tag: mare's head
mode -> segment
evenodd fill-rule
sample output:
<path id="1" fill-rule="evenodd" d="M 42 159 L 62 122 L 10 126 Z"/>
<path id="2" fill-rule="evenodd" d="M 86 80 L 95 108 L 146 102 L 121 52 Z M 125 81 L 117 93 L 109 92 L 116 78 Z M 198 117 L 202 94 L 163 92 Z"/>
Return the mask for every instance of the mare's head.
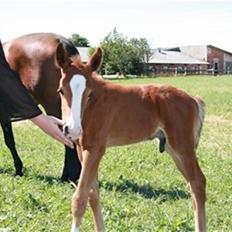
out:
<path id="1" fill-rule="evenodd" d="M 96 76 L 96 72 L 99 68 L 102 61 L 102 57 L 103 53 L 101 48 L 97 48 L 97 49 L 90 58 L 86 65 L 79 60 L 71 61 L 68 57 L 66 52 L 61 43 L 60 43 L 57 48 L 56 60 L 58 65 L 61 69 L 62 75 L 60 82 L 60 85 L 58 90 L 62 96 L 62 110 L 63 118 L 66 122 L 64 129 L 65 134 L 75 142 L 80 136 L 82 132 L 81 116 L 81 112 L 82 100 L 83 94 L 86 88 L 86 82 L 87 80 Z"/>

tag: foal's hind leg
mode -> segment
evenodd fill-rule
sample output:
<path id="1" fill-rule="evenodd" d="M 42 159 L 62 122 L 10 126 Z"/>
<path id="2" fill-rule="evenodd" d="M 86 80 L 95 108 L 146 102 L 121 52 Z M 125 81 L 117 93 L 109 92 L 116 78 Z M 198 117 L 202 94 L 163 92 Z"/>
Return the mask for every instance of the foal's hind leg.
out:
<path id="1" fill-rule="evenodd" d="M 23 175 L 22 171 L 23 165 L 21 160 L 17 152 L 15 145 L 14 137 L 12 129 L 12 124 L 10 123 L 5 123 L 7 124 L 1 123 L 1 126 L 3 131 L 5 143 L 11 152 L 14 161 L 14 165 L 16 170 L 15 176 L 16 175 L 22 176 Z"/>
<path id="2" fill-rule="evenodd" d="M 168 140 L 167 149 L 171 155 L 181 173 L 182 173 L 186 180 L 189 184 L 191 188 L 191 193 L 193 201 L 194 212 L 195 218 L 195 232 L 205 232 L 206 230 L 205 208 L 206 194 L 206 179 L 199 166 L 196 158 L 195 153 L 194 145 L 191 141 L 191 139 L 181 137 L 181 141 L 177 139 L 173 136 L 169 136 Z"/>

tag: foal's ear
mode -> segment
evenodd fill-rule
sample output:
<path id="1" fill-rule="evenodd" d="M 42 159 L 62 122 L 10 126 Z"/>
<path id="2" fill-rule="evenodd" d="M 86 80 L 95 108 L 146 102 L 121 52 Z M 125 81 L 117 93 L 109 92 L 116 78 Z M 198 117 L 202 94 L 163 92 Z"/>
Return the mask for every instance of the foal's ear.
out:
<path id="1" fill-rule="evenodd" d="M 64 48 L 64 47 L 61 42 L 59 42 L 56 49 L 56 60 L 58 67 L 63 69 L 64 70 L 66 69 L 70 66 L 71 62 L 70 58 L 68 56 L 67 52 Z"/>
<path id="2" fill-rule="evenodd" d="M 103 55 L 103 51 L 100 47 L 98 48 L 97 49 L 91 57 L 88 63 L 88 64 L 91 68 L 92 71 L 97 71 L 99 68 L 102 62 Z"/>

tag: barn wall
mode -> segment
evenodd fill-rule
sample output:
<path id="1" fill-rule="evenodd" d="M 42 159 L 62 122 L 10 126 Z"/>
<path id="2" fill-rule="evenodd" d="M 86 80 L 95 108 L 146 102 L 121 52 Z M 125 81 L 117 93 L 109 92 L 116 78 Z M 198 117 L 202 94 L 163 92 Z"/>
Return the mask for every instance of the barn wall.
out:
<path id="1" fill-rule="evenodd" d="M 224 56 L 224 73 L 228 74 L 232 73 L 232 55 L 227 53 L 225 53 Z"/>
<path id="2" fill-rule="evenodd" d="M 224 51 L 220 49 L 210 46 L 208 46 L 207 51 L 207 62 L 209 62 L 210 63 L 209 68 L 212 68 L 219 73 L 223 73 L 224 71 Z"/>
<path id="3" fill-rule="evenodd" d="M 200 74 L 207 74 L 207 70 L 208 68 L 206 64 L 150 64 L 152 63 L 148 64 L 148 69 L 150 73 L 157 75 L 165 76 L 182 75 L 187 75 L 191 74 L 195 75 Z"/>

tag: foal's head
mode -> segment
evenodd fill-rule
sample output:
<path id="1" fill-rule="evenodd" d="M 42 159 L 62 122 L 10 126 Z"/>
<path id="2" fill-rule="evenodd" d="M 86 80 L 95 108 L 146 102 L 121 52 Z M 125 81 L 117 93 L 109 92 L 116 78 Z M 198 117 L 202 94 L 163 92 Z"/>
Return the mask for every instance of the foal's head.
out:
<path id="1" fill-rule="evenodd" d="M 72 62 L 68 57 L 64 48 L 62 44 L 58 44 L 56 58 L 58 65 L 61 69 L 62 75 L 60 82 L 60 85 L 58 90 L 62 96 L 62 111 L 63 117 L 66 121 L 64 128 L 64 133 L 74 141 L 76 141 L 82 132 L 81 117 L 81 109 L 82 97 L 86 87 L 86 81 L 96 75 L 95 73 L 101 65 L 103 52 L 101 48 L 98 48 L 90 58 L 87 64 L 82 63 L 80 59 Z"/>

